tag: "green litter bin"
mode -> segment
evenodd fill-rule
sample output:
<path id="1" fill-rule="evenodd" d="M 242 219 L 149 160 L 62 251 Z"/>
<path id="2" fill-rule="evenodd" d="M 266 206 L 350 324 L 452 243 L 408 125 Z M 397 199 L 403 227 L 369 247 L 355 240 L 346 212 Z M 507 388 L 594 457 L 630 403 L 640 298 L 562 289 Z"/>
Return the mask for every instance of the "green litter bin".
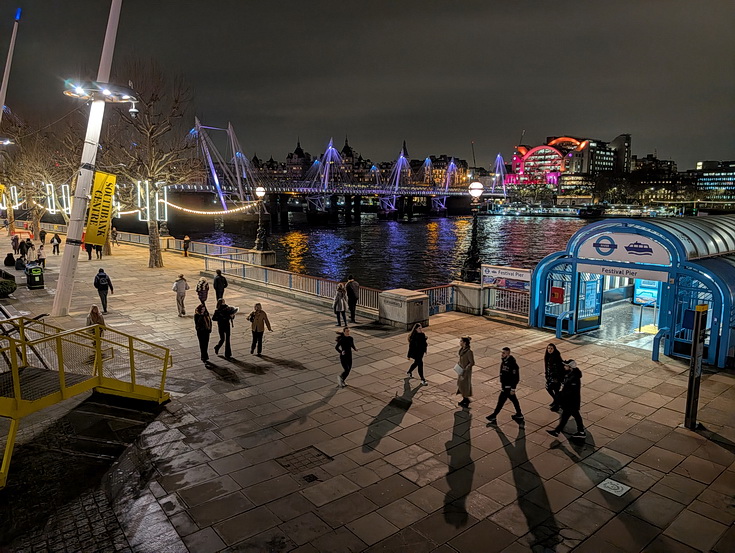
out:
<path id="1" fill-rule="evenodd" d="M 26 278 L 27 282 L 26 283 L 28 289 L 44 289 L 44 279 L 43 268 L 39 265 L 28 265 L 25 270 Z"/>

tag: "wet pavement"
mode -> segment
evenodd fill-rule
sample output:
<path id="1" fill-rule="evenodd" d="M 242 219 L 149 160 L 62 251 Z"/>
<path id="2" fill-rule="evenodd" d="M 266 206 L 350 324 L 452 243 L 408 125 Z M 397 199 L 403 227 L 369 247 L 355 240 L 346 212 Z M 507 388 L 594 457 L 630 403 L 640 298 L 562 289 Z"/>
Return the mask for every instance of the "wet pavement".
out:
<path id="1" fill-rule="evenodd" d="M 250 332 L 244 317 L 235 318 L 232 361 L 210 354 L 215 364 L 207 369 L 200 360 L 191 316 L 178 318 L 171 284 L 182 271 L 194 287 L 202 261 L 166 253 L 164 269 L 148 269 L 146 250 L 122 245 L 109 260 L 79 262 L 72 317 L 54 321 L 70 328 L 83 325 L 89 306 L 98 299 L 90 283 L 99 266 L 105 268 L 115 287 L 106 324 L 172 348 L 174 362 L 167 385 L 174 399 L 158 410 L 95 395 L 75 398 L 23 420 L 6 490 L 0 491 L 0 551 L 269 552 L 545 552 L 730 552 L 735 550 L 735 377 L 730 373 L 704 374 L 699 405 L 700 432 L 682 428 L 687 381 L 687 365 L 670 359 L 655 364 L 645 350 L 582 338 L 555 340 L 552 334 L 455 313 L 432 316 L 425 362 L 428 387 L 406 378 L 406 333 L 356 324 L 354 367 L 346 388 L 338 389 L 333 315 L 316 307 L 231 285 L 224 297 L 243 310 L 261 300 L 275 331 L 266 334 L 263 357 L 249 355 Z M 584 444 L 550 436 L 544 430 L 557 421 L 543 387 L 542 362 L 545 344 L 557 342 L 564 358 L 574 358 L 583 371 L 582 412 L 589 434 Z M 521 365 L 520 401 L 527 419 L 519 426 L 507 406 L 493 427 L 485 419 L 497 399 L 499 350 L 507 344 Z M 469 410 L 457 408 L 453 371 L 459 335 L 471 334 L 477 365 L 473 373 L 474 397 Z M 8 303 L 20 312 L 48 313 L 52 302 L 51 290 L 19 289 Z M 46 281 L 52 290 L 60 258 L 50 258 Z M 186 306 L 193 312 L 195 293 L 189 293 Z"/>

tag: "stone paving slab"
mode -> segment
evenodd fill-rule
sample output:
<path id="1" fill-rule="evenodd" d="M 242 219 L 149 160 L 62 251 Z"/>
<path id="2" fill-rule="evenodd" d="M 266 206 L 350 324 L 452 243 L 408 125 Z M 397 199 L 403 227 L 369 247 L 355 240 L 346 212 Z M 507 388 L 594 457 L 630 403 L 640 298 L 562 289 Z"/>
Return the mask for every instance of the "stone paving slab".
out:
<path id="1" fill-rule="evenodd" d="M 396 552 L 651 551 L 732 551 L 735 484 L 735 377 L 727 371 L 703 376 L 698 415 L 706 430 L 694 433 L 682 427 L 688 366 L 671 358 L 655 364 L 647 351 L 578 337 L 558 341 L 549 333 L 456 313 L 433 316 L 428 330 L 429 350 L 425 359 L 427 387 L 406 379 L 406 333 L 380 330 L 369 320 L 352 328 L 358 350 L 347 388 L 337 389 L 339 367 L 331 312 L 231 284 L 226 293 L 227 302 L 246 310 L 256 301 L 262 302 L 275 331 L 266 334 L 262 358 L 249 355 L 250 332 L 244 317 L 235 319 L 232 361 L 210 354 L 213 367 L 201 364 L 191 316 L 178 318 L 171 283 L 182 272 L 193 285 L 203 267 L 200 260 L 165 253 L 166 268 L 148 270 L 146 250 L 124 245 L 103 261 L 79 261 L 71 316 L 54 322 L 69 328 L 83 325 L 90 305 L 98 301 L 91 283 L 98 268 L 105 267 L 118 292 L 111 297 L 107 324 L 171 347 L 174 361 L 168 383 L 173 399 L 126 451 L 122 463 L 135 465 L 136 475 L 116 497 L 105 493 L 105 476 L 90 482 L 94 495 L 58 503 L 53 521 L 90 529 L 89 551 L 141 551 Z M 582 412 L 589 433 L 585 444 L 549 436 L 544 430 L 557 421 L 543 387 L 543 350 L 549 341 L 557 344 L 565 358 L 574 358 L 583 371 Z M 506 408 L 492 427 L 484 421 L 497 399 L 499 351 L 509 345 L 522 368 L 518 396 L 527 418 L 524 425 L 512 421 Z M 15 533 L 8 551 L 54 550 L 84 550 L 79 533 L 50 532 L 46 524 Z M 474 398 L 469 410 L 457 408 L 453 370 L 459 335 L 471 334 L 477 365 L 473 373 Z M 84 405 L 76 398 L 23 420 L 18 448 L 39 447 L 54 423 Z M 9 303 L 21 312 L 49 313 L 59 257 L 50 257 L 46 290 L 19 289 Z M 74 502 L 93 504 L 95 497 L 106 505 L 108 515 L 94 519 Z M 608 478 L 631 487 L 620 498 L 595 486 Z M 193 313 L 195 293 L 188 294 L 186 307 Z M 9 509 L 0 491 L 0 513 Z"/>

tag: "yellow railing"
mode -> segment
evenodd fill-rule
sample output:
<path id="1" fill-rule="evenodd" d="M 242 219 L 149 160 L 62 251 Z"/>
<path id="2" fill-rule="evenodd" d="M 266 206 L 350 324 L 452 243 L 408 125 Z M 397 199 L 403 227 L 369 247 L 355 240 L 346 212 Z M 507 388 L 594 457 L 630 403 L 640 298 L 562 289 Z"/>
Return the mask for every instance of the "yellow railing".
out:
<path id="1" fill-rule="evenodd" d="M 0 489 L 5 485 L 11 456 L 20 419 L 42 409 L 79 394 L 93 389 L 99 392 L 161 403 L 170 398 L 164 389 L 166 374 L 172 363 L 169 349 L 108 327 L 97 325 L 71 330 L 66 330 L 37 320 L 22 317 L 0 321 L 0 328 L 3 333 L 0 337 L 0 417 L 9 420 L 0 472 Z"/>

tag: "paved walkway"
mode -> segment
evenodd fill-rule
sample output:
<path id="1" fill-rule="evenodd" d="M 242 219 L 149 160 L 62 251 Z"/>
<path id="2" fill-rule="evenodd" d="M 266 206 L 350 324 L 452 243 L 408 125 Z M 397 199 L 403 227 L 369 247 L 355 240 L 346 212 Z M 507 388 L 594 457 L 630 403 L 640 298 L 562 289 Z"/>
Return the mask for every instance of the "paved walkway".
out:
<path id="1" fill-rule="evenodd" d="M 578 338 L 557 342 L 551 334 L 455 313 L 432 316 L 426 365 L 428 387 L 406 378 L 406 334 L 368 323 L 354 327 L 356 365 L 345 389 L 337 389 L 338 363 L 333 315 L 304 304 L 232 286 L 225 293 L 229 303 L 245 310 L 260 300 L 273 323 L 261 358 L 249 354 L 249 327 L 243 316 L 235 319 L 232 362 L 216 356 L 210 370 L 201 364 L 191 316 L 177 318 L 172 282 L 183 271 L 193 287 L 202 264 L 197 259 L 165 254 L 166 269 L 147 269 L 147 250 L 125 245 L 103 262 L 80 260 L 71 317 L 59 322 L 68 327 L 81 324 L 97 297 L 90 283 L 99 267 L 105 267 L 115 286 L 106 323 L 172 348 L 174 363 L 168 383 L 175 399 L 151 415 L 95 397 L 74 399 L 25 421 L 6 490 L 0 492 L 0 512 L 20 511 L 28 520 L 21 526 L 4 516 L 0 527 L 9 551 L 264 552 L 479 552 L 636 552 L 735 552 L 735 376 L 724 373 L 703 376 L 699 416 L 706 430 L 697 433 L 681 428 L 687 386 L 686 365 L 668 359 L 654 364 L 646 351 Z M 582 413 L 589 433 L 585 445 L 554 438 L 543 431 L 557 421 L 543 387 L 542 360 L 545 344 L 555 341 L 565 358 L 574 358 L 584 373 Z M 512 421 L 507 406 L 493 427 L 484 420 L 497 400 L 499 352 L 502 346 L 510 346 L 522 369 L 518 394 L 526 416 L 525 425 Z M 468 410 L 457 408 L 453 371 L 459 335 L 471 334 L 476 361 L 473 402 Z M 31 291 L 21 288 L 8 304 L 34 314 L 50 311 L 53 290 Z M 70 443 L 135 443 L 113 462 L 94 458 L 93 448 L 69 447 Z M 47 279 L 52 290 L 59 258 L 50 258 Z M 186 303 L 193 312 L 195 295 L 192 290 Z M 610 492 L 597 486 L 610 478 Z M 28 491 L 40 480 L 45 488 Z"/>

